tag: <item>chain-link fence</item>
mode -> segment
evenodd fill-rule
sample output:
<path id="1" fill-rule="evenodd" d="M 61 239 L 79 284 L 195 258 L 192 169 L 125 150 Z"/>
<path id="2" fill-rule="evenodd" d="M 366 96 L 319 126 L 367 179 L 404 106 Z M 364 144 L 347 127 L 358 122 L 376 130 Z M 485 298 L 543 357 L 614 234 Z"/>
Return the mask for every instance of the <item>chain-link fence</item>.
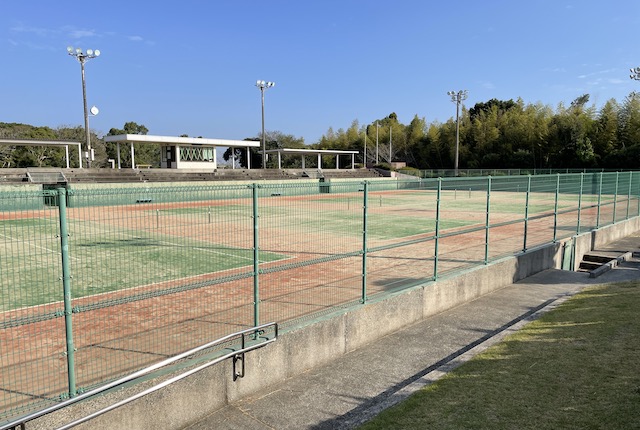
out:
<path id="1" fill-rule="evenodd" d="M 275 320 L 285 329 L 331 312 L 367 302 L 372 297 L 417 285 L 510 255 L 639 215 L 640 173 L 628 172 L 347 182 L 333 181 L 297 183 L 154 187 L 55 188 L 36 191 L 0 190 L 0 422 L 51 404 L 227 334 Z"/>

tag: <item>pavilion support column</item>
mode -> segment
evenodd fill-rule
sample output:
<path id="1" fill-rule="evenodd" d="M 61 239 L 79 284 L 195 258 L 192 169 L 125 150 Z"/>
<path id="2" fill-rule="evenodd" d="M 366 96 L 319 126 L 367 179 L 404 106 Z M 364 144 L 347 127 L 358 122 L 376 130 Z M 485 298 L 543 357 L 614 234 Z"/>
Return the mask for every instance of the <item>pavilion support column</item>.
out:
<path id="1" fill-rule="evenodd" d="M 131 168 L 134 169 L 135 169 L 135 155 L 134 146 L 133 142 L 130 143 L 131 159 L 131 164 L 132 164 Z"/>
<path id="2" fill-rule="evenodd" d="M 247 156 L 246 154 L 247 164 L 247 169 L 251 169 L 251 155 L 250 148 L 248 147 L 246 148 Z"/>
<path id="3" fill-rule="evenodd" d="M 351 170 L 354 170 L 355 166 L 355 154 L 352 154 L 351 157 Z"/>
<path id="4" fill-rule="evenodd" d="M 301 163 L 302 169 L 305 169 L 305 157 L 303 154 L 301 157 Z"/>
<path id="5" fill-rule="evenodd" d="M 118 141 L 117 146 L 117 153 L 118 169 L 121 169 L 121 159 L 120 148 L 120 144 Z"/>
<path id="6" fill-rule="evenodd" d="M 65 145 L 65 150 L 66 168 L 69 169 L 70 167 L 69 150 L 69 146 L 67 145 Z"/>
<path id="7" fill-rule="evenodd" d="M 339 156 L 337 153 L 336 158 L 336 169 L 339 169 L 340 168 L 339 163 Z"/>
<path id="8" fill-rule="evenodd" d="M 281 152 L 278 152 L 278 169 L 282 169 L 281 164 Z"/>
<path id="9" fill-rule="evenodd" d="M 318 153 L 317 155 L 317 159 L 318 169 L 321 169 L 322 168 L 321 163 L 321 154 Z"/>

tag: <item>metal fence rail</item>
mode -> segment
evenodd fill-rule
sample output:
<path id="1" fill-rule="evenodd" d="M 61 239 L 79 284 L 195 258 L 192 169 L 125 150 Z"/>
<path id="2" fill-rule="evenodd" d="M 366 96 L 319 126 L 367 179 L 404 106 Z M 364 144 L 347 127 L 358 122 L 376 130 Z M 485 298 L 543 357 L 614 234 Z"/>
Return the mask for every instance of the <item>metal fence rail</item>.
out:
<path id="1" fill-rule="evenodd" d="M 33 191 L 0 191 L 0 421 L 48 407 L 214 339 L 273 320 L 286 328 L 337 310 L 367 302 L 370 298 L 445 276 L 639 215 L 640 172 L 598 172 L 569 174 L 341 182 L 269 183 L 233 185 L 118 188 L 114 186 Z"/>

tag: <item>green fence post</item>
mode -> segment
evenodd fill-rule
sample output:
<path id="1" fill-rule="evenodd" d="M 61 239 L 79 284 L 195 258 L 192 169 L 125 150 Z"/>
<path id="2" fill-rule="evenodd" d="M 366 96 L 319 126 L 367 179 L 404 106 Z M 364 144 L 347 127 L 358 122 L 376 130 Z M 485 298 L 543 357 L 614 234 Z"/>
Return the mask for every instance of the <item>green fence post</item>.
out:
<path id="1" fill-rule="evenodd" d="M 554 214 L 554 218 L 553 239 L 553 243 L 557 243 L 557 231 L 558 209 L 559 192 L 560 186 L 560 175 L 558 172 L 557 176 L 556 185 L 555 195 Z"/>
<path id="2" fill-rule="evenodd" d="M 491 183 L 491 176 L 488 176 L 487 198 L 486 209 L 486 213 L 485 236 L 485 255 L 484 260 L 485 266 L 489 261 L 489 240 L 490 218 L 490 205 Z"/>
<path id="3" fill-rule="evenodd" d="M 581 209 L 582 199 L 583 189 L 584 173 L 580 173 L 580 188 L 579 192 L 577 220 L 576 232 L 579 236 L 580 233 L 581 221 Z"/>
<path id="4" fill-rule="evenodd" d="M 602 186 L 603 172 L 600 172 L 599 177 L 599 188 L 598 193 L 597 208 L 596 225 L 596 229 L 598 229 L 600 225 L 600 218 L 601 206 Z"/>
<path id="5" fill-rule="evenodd" d="M 362 260 L 362 293 L 361 302 L 362 304 L 366 303 L 367 295 L 367 253 L 368 243 L 367 239 L 368 223 L 367 219 L 368 217 L 368 190 L 369 182 L 364 180 L 363 195 L 363 226 L 362 239 L 363 237 L 362 252 L 363 257 Z"/>
<path id="6" fill-rule="evenodd" d="M 442 179 L 443 178 L 439 177 L 437 183 L 437 192 L 436 209 L 435 232 L 434 258 L 434 270 L 433 279 L 437 281 L 438 273 L 439 247 L 440 229 L 440 217 L 441 201 Z"/>
<path id="7" fill-rule="evenodd" d="M 627 204 L 626 217 L 625 219 L 629 220 L 630 209 L 631 191 L 632 193 L 631 187 L 632 181 L 631 183 L 632 173 L 633 172 L 629 172 L 629 177 L 628 182 L 629 180 L 629 186 L 627 200 Z"/>
<path id="8" fill-rule="evenodd" d="M 250 185 L 252 192 L 253 225 L 253 272 L 254 316 L 254 326 L 260 326 L 259 309 L 259 305 L 260 301 L 259 296 L 259 225 L 258 202 L 258 185 L 254 183 Z"/>
<path id="9" fill-rule="evenodd" d="M 637 216 L 640 216 L 640 194 L 636 196 L 637 214 Z M 637 192 L 640 193 L 640 189 L 639 188 Z"/>
<path id="10" fill-rule="evenodd" d="M 75 350 L 73 336 L 72 319 L 73 313 L 72 309 L 70 279 L 71 281 L 70 268 L 69 246 L 66 210 L 67 200 L 67 192 L 65 188 L 60 188 L 57 190 L 58 198 L 60 232 L 62 272 L 64 310 L 66 345 L 67 364 L 68 380 L 68 392 L 70 397 L 74 397 L 77 394 L 75 368 Z"/>
<path id="11" fill-rule="evenodd" d="M 640 196 L 638 196 L 637 193 L 635 197 L 636 201 L 636 216 L 640 216 Z M 632 174 L 628 181 L 631 181 L 633 177 L 633 175 Z M 636 193 L 638 192 L 637 189 L 637 185 L 636 188 Z M 632 171 L 631 173 L 633 173 Z"/>
<path id="12" fill-rule="evenodd" d="M 613 216 L 613 218 L 612 223 L 615 224 L 616 222 L 617 203 L 617 199 L 619 180 L 619 172 L 616 172 L 616 178 L 614 196 Z"/>
<path id="13" fill-rule="evenodd" d="M 527 236 L 528 231 L 529 209 L 529 202 L 531 187 L 531 175 L 528 176 L 525 205 L 524 224 L 523 252 L 526 252 L 527 248 Z"/>
<path id="14" fill-rule="evenodd" d="M 639 200 L 637 195 L 634 196 L 634 197 L 636 200 L 637 212 L 636 216 L 640 216 L 640 200 Z M 633 177 L 631 174 L 630 181 L 631 182 Z M 637 185 L 636 188 L 637 190 Z"/>

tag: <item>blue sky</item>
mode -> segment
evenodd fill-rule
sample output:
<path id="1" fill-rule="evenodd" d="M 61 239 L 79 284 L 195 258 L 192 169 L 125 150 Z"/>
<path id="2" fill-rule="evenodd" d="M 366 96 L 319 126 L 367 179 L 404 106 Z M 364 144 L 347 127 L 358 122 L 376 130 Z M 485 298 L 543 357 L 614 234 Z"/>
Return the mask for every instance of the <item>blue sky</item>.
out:
<path id="1" fill-rule="evenodd" d="M 102 55 L 86 64 L 88 103 L 99 107 L 100 115 L 91 118 L 91 127 L 101 135 L 131 120 L 148 127 L 149 134 L 234 139 L 258 136 L 261 129 L 260 92 L 254 85 L 258 78 L 277 83 L 265 93 L 265 128 L 304 138 L 306 144 L 316 143 L 330 127 L 347 129 L 356 118 L 363 125 L 394 112 L 405 125 L 416 115 L 429 121 L 445 121 L 455 116 L 455 106 L 445 93 L 450 90 L 468 89 L 467 107 L 494 98 L 508 100 L 520 97 L 527 103 L 541 102 L 555 108 L 560 101 L 566 104 L 587 92 L 597 108 L 612 97 L 621 102 L 632 90 L 640 90 L 640 82 L 629 80 L 629 67 L 640 66 L 640 3 L 636 0 L 444 1 L 410 0 L 385 1 L 345 0 L 199 1 L 191 0 L 154 2 L 130 1 L 0 0 L 0 121 L 55 127 L 83 125 L 80 65 L 66 53 L 66 46 L 99 49 Z"/>

